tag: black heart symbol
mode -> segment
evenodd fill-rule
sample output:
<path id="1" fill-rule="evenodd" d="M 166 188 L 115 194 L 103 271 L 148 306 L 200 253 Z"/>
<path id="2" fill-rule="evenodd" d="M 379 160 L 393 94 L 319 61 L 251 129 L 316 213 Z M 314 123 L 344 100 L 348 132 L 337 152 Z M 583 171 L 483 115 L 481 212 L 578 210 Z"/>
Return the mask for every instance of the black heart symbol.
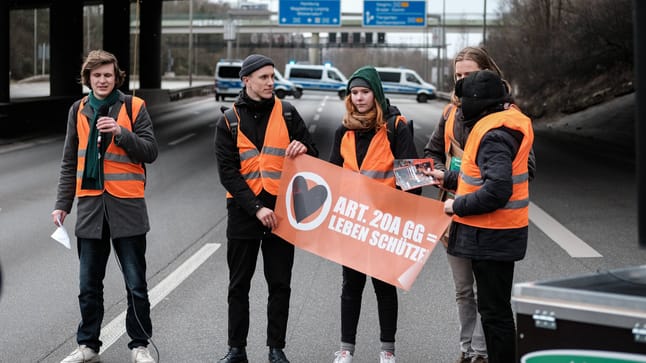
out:
<path id="1" fill-rule="evenodd" d="M 308 190 L 307 182 L 303 176 L 296 176 L 292 184 L 292 188 L 293 206 L 296 219 L 299 223 L 306 218 L 318 210 L 324 203 L 327 197 L 327 189 L 323 186 L 317 185 Z"/>

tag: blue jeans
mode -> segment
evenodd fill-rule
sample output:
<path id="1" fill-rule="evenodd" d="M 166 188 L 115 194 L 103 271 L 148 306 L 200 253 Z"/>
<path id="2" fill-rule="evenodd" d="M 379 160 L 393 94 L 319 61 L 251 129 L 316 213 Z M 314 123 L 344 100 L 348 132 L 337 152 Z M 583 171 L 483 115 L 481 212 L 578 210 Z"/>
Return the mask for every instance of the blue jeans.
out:
<path id="1" fill-rule="evenodd" d="M 110 252 L 110 242 L 109 229 L 104 225 L 104 232 L 101 239 L 88 239 L 78 238 L 77 246 L 80 263 L 80 293 L 78 297 L 81 314 L 81 319 L 77 332 L 77 343 L 85 345 L 98 352 L 102 343 L 99 339 L 102 321 L 104 316 L 103 281 Z M 112 244 L 120 264 L 126 285 L 127 297 L 126 329 L 131 340 L 128 345 L 130 349 L 140 346 L 147 346 L 149 338 L 152 334 L 152 326 L 150 318 L 150 306 L 147 289 L 145 252 L 146 248 L 146 234 L 137 236 L 113 239 Z"/>

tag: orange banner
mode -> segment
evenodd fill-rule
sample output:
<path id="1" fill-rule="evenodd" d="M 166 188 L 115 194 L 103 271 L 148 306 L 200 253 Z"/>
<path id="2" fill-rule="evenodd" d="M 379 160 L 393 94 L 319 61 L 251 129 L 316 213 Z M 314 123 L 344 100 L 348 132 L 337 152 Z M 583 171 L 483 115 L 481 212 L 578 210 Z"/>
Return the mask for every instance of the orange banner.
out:
<path id="1" fill-rule="evenodd" d="M 412 194 L 388 187 L 360 174 L 306 155 L 302 155 L 294 159 L 286 157 L 275 211 L 279 219 L 278 227 L 272 232 L 298 247 L 404 289 L 409 290 L 451 220 L 443 211 L 443 202 Z"/>

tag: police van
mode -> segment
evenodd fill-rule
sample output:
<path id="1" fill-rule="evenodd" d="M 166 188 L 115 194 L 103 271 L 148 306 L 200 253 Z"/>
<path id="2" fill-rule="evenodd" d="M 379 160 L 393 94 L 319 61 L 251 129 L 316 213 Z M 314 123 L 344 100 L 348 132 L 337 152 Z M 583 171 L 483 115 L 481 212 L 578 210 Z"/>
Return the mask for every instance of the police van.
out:
<path id="1" fill-rule="evenodd" d="M 243 86 L 242 80 L 240 79 L 239 74 L 243 61 L 236 59 L 223 59 L 216 64 L 214 90 L 216 102 L 220 100 L 224 101 L 226 97 L 236 98 Z M 279 72 L 275 67 L 274 71 L 275 75 L 274 92 L 277 97 L 281 99 L 289 95 L 297 99 L 302 96 L 302 88 L 283 78 Z"/>
<path id="2" fill-rule="evenodd" d="M 431 99 L 437 98 L 436 89 L 432 84 L 426 82 L 413 70 L 405 68 L 385 67 L 375 67 L 381 79 L 383 87 L 385 93 L 406 94 L 416 95 L 417 102 L 424 103 Z"/>
<path id="3" fill-rule="evenodd" d="M 330 65 L 316 65 L 289 63 L 285 67 L 285 78 L 300 86 L 305 90 L 312 90 L 331 91 L 336 92 L 341 99 L 344 99 L 346 95 L 347 79 L 341 71 L 335 67 Z"/>

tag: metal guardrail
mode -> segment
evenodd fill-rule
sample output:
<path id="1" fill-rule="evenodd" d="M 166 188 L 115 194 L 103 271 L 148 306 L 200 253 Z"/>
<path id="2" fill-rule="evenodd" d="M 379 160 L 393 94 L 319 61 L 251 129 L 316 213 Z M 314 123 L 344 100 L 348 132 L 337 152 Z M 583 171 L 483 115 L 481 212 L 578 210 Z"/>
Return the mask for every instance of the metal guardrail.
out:
<path id="1" fill-rule="evenodd" d="M 194 97 L 206 96 L 206 95 L 214 93 L 213 85 L 200 85 L 202 86 L 197 86 L 178 89 L 168 90 L 170 101 L 175 101 L 187 98 Z"/>

